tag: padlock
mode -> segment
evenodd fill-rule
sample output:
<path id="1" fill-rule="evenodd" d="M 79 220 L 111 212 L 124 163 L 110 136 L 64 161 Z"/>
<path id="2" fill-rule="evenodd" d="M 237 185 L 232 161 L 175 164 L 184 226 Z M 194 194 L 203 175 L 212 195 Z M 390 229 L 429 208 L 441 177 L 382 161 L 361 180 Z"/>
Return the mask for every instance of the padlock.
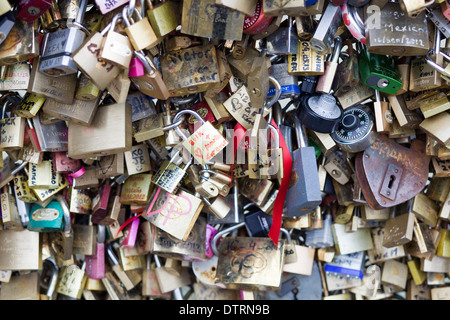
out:
<path id="1" fill-rule="evenodd" d="M 75 264 L 74 264 L 61 268 L 58 282 L 56 292 L 66 298 L 71 299 L 79 300 L 80 299 L 87 280 L 85 269 L 85 264 L 84 262 L 81 268 Z"/>
<path id="2" fill-rule="evenodd" d="M 184 2 L 183 1 L 181 24 L 181 33 L 201 37 L 229 40 L 241 40 L 244 22 L 245 14 L 214 3 L 217 0 L 189 0 Z"/>
<path id="3" fill-rule="evenodd" d="M 343 110 L 341 106 L 336 103 L 336 99 L 332 94 L 310 95 L 307 94 L 302 97 L 298 108 L 296 112 L 299 118 L 307 128 L 320 133 L 330 133 L 335 131 L 343 115 Z"/>
<path id="4" fill-rule="evenodd" d="M 430 1 L 420 0 L 422 1 L 413 1 L 403 0 L 399 2 L 402 10 L 407 13 L 410 18 L 415 18 L 423 11 L 427 8 L 431 6 L 436 2 L 432 0 Z M 442 2 L 441 7 L 443 3 Z"/>
<path id="5" fill-rule="evenodd" d="M 246 15 L 244 20 L 243 33 L 250 35 L 255 35 L 260 34 L 267 29 L 274 19 L 275 18 L 264 15 L 263 0 L 258 0 L 255 7 L 254 12 Z"/>
<path id="6" fill-rule="evenodd" d="M 115 15 L 111 23 L 111 26 L 103 40 L 103 43 L 101 44 L 99 57 L 104 60 L 122 69 L 128 69 L 133 53 L 132 46 L 130 41 L 128 37 L 121 34 L 116 30 L 118 23 L 119 19 L 123 19 L 122 14 L 120 13 Z"/>
<path id="7" fill-rule="evenodd" d="M 393 117 L 392 113 L 390 110 L 389 104 L 386 100 L 384 95 L 382 99 L 380 92 L 377 90 L 375 90 L 375 100 L 373 104 L 375 119 L 376 131 L 379 133 L 389 133 L 392 127 Z"/>
<path id="8" fill-rule="evenodd" d="M 163 37 L 175 30 L 179 24 L 179 10 L 178 5 L 176 5 L 171 1 L 162 0 L 160 3 L 153 4 L 152 0 L 146 0 L 149 2 L 146 2 L 148 6 L 147 15 L 151 25 L 157 37 Z"/>
<path id="9" fill-rule="evenodd" d="M 346 152 L 355 153 L 363 151 L 374 143 L 378 135 L 374 129 L 374 117 L 371 109 L 364 105 L 357 105 L 344 110 L 343 116 L 337 128 L 331 135 L 341 149 Z"/>
<path id="10" fill-rule="evenodd" d="M 291 217 L 301 216 L 306 214 L 315 209 L 322 201 L 319 182 L 317 172 L 317 166 L 314 148 L 308 146 L 307 140 L 302 122 L 294 115 L 292 118 L 296 132 L 297 142 L 297 149 L 293 153 L 293 174 L 292 174 L 290 187 L 286 195 L 287 209 L 287 215 Z"/>
<path id="11" fill-rule="evenodd" d="M 372 249 L 373 247 L 373 243 L 371 235 L 370 230 L 366 228 L 361 228 L 354 232 L 346 232 L 345 230 L 346 228 L 344 224 L 332 224 L 332 231 L 335 245 L 336 253 L 339 255 L 349 254 Z"/>
<path id="12" fill-rule="evenodd" d="M 340 56 L 342 45 L 342 41 L 339 36 L 334 39 L 334 46 L 332 54 L 330 54 L 329 59 L 325 63 L 325 69 L 324 74 L 319 77 L 316 88 L 316 92 L 325 93 L 327 94 L 331 92 L 333 81 L 334 81 L 338 65 L 338 61 Z"/>
<path id="13" fill-rule="evenodd" d="M 10 281 L 2 284 L 3 289 L 0 293 L 0 300 L 40 300 L 39 273 L 36 271 L 23 274 L 17 274 L 11 277 Z"/>
<path id="14" fill-rule="evenodd" d="M 38 112 L 43 105 L 45 101 L 45 97 L 40 97 L 35 94 L 33 94 L 27 93 L 19 106 L 18 105 L 14 111 L 15 114 L 20 117 L 31 118 L 37 115 Z"/>
<path id="15" fill-rule="evenodd" d="M 296 16 L 295 18 L 297 33 L 300 40 L 304 41 L 308 41 L 313 37 L 315 29 L 318 23 L 314 20 L 312 16 Z"/>
<path id="16" fill-rule="evenodd" d="M 385 285 L 389 285 L 395 291 L 401 291 L 406 288 L 406 284 L 408 275 L 408 266 L 405 264 L 398 261 L 392 260 L 387 260 L 383 265 L 381 279 L 381 283 Z"/>
<path id="17" fill-rule="evenodd" d="M 30 1 L 26 0 L 21 0 L 17 5 L 17 17 L 20 19 L 29 23 L 37 19 L 44 14 L 44 12 L 48 10 L 51 6 L 51 1 L 47 0 Z"/>
<path id="18" fill-rule="evenodd" d="M 106 34 L 110 29 L 112 25 L 112 21 L 109 25 L 100 32 L 96 32 L 90 35 L 85 41 L 72 55 L 74 61 L 80 71 L 88 77 L 97 86 L 99 90 L 104 90 L 110 83 L 114 79 L 115 79 L 121 70 L 118 66 L 112 64 L 100 58 L 100 54 L 103 41 Z"/>
<path id="19" fill-rule="evenodd" d="M 87 1 L 81 1 L 79 10 L 76 19 L 72 22 L 72 26 L 61 30 L 46 34 L 43 40 L 43 53 L 40 60 L 39 72 L 51 77 L 57 77 L 77 73 L 78 69 L 71 56 L 83 43 L 88 32 L 83 26 L 82 23 L 86 9 Z"/>
<path id="20" fill-rule="evenodd" d="M 93 223 L 97 223 L 103 219 L 106 215 L 108 206 L 108 202 L 110 195 L 111 190 L 111 186 L 108 179 L 100 188 L 96 196 L 93 198 L 92 203 L 92 215 L 91 220 Z"/>
<path id="21" fill-rule="evenodd" d="M 33 23 L 28 23 L 16 18 L 14 25 L 0 46 L 0 65 L 10 65 L 20 63 L 36 57 L 39 55 L 39 43 L 37 34 L 34 30 Z"/>
<path id="22" fill-rule="evenodd" d="M 293 28 L 293 17 L 289 17 L 287 21 L 288 26 L 280 26 L 280 28 L 270 35 L 265 39 L 265 47 L 267 54 L 281 55 L 298 54 L 298 48 L 297 44 L 299 39 L 297 34 Z"/>
<path id="23" fill-rule="evenodd" d="M 441 33 L 438 28 L 435 28 L 434 50 L 432 54 L 428 54 L 424 57 L 416 58 L 411 61 L 410 82 L 409 90 L 413 92 L 419 92 L 425 90 L 429 90 L 433 89 L 438 88 L 442 85 L 442 79 L 438 70 L 431 64 L 427 61 L 430 61 L 440 66 L 443 66 L 443 57 L 440 53 Z"/>
<path id="24" fill-rule="evenodd" d="M 77 80 L 76 74 L 72 74 L 65 76 L 60 76 L 57 80 L 53 77 L 48 76 L 38 72 L 40 63 L 40 58 L 37 57 L 33 59 L 32 71 L 27 92 L 35 94 L 39 97 L 51 98 L 59 102 L 69 104 L 73 103 L 76 88 Z"/>
<path id="25" fill-rule="evenodd" d="M 278 81 L 281 87 L 281 92 L 280 99 L 291 98 L 297 98 L 300 94 L 299 81 L 298 76 L 288 74 L 288 62 L 283 62 L 281 63 L 272 64 L 270 71 L 270 75 Z M 269 89 L 268 94 L 269 97 L 273 96 L 276 92 L 276 88 L 271 86 Z"/>
<path id="26" fill-rule="evenodd" d="M 152 181 L 156 186 L 161 188 L 170 193 L 174 193 L 177 190 L 180 183 L 186 174 L 186 170 L 187 170 L 192 161 L 192 160 L 180 167 L 175 164 L 176 158 L 172 156 L 171 160 L 165 160 L 153 177 Z M 178 157 L 178 154 L 174 155 Z"/>
<path id="27" fill-rule="evenodd" d="M 112 264 L 112 269 L 114 273 L 120 281 L 125 288 L 125 290 L 130 291 L 142 281 L 142 275 L 134 270 L 126 271 L 123 270 L 115 253 L 114 252 L 111 244 L 107 244 L 106 249 L 109 259 Z"/>
<path id="28" fill-rule="evenodd" d="M 174 275 L 167 271 L 160 261 L 158 255 L 153 255 L 156 264 L 155 273 L 159 287 L 162 293 L 167 293 L 173 291 L 175 295 L 181 295 L 180 287 L 187 285 L 191 283 L 191 279 L 188 272 L 186 268 L 182 268 L 182 272 L 181 272 L 180 276 Z"/>
<path id="29" fill-rule="evenodd" d="M 348 92 L 352 86 L 356 86 L 360 80 L 359 68 L 358 63 L 358 59 L 353 48 L 353 43 L 348 39 L 343 42 L 343 46 L 347 46 L 347 53 L 341 53 L 342 62 L 339 63 L 337 68 L 336 73 L 335 79 L 333 83 L 333 90 L 338 97 L 340 94 Z"/>
<path id="30" fill-rule="evenodd" d="M 90 224 L 74 224 L 72 226 L 74 234 L 73 248 L 72 250 L 73 254 L 90 255 L 95 254 L 96 247 L 95 242 L 96 229 L 94 225 Z"/>
<path id="31" fill-rule="evenodd" d="M 52 249 L 56 252 L 56 258 L 62 260 L 68 260 L 72 258 L 73 244 L 74 236 L 71 221 L 69 207 L 67 203 L 63 197 L 59 195 L 54 196 L 59 203 L 62 209 L 64 218 L 64 227 L 62 231 L 58 232 L 52 232 L 48 233 Z"/>
<path id="32" fill-rule="evenodd" d="M 131 80 L 138 90 L 144 94 L 162 100 L 167 100 L 171 95 L 169 91 L 168 87 L 164 81 L 161 74 L 157 68 L 156 68 L 152 58 L 142 52 L 135 53 L 135 54 L 143 64 L 146 72 L 145 76 L 139 77 L 135 77 L 131 79 Z"/>
<path id="33" fill-rule="evenodd" d="M 85 214 L 90 214 L 91 209 L 92 205 L 92 199 L 91 201 L 90 191 L 86 189 L 76 189 L 72 187 L 71 189 L 70 187 L 70 211 L 74 213 Z"/>
<path id="34" fill-rule="evenodd" d="M 15 23 L 15 17 L 12 11 L 10 11 L 6 13 L 1 15 L 0 20 L 0 28 L 1 32 L 0 39 L 0 45 L 5 40 L 13 27 Z"/>
<path id="35" fill-rule="evenodd" d="M 6 229 L 16 231 L 20 231 L 24 229 L 20 218 L 15 199 L 11 191 L 11 186 L 7 185 L 7 186 L 3 187 L 3 191 L 0 195 L 2 215 L 2 221 L 3 225 Z"/>
<path id="36" fill-rule="evenodd" d="M 52 257 L 46 259 L 43 263 L 43 271 L 40 277 L 40 286 L 45 289 L 47 289 L 45 296 L 41 294 L 41 300 L 55 300 L 55 291 L 58 280 L 58 276 L 59 268 L 56 263 Z"/>
<path id="37" fill-rule="evenodd" d="M 64 226 L 64 215 L 61 206 L 58 201 L 51 201 L 45 208 L 35 203 L 31 207 L 29 223 L 27 229 L 31 231 L 44 232 L 55 232 L 62 231 Z"/>
<path id="38" fill-rule="evenodd" d="M 371 53 L 360 44 L 360 50 L 358 58 L 360 72 L 361 78 L 364 84 L 372 88 L 384 93 L 395 95 L 402 85 L 398 74 L 395 68 L 395 64 L 393 59 L 379 54 Z"/>
<path id="39" fill-rule="evenodd" d="M 318 1 L 301 1 L 297 0 L 291 1 L 279 1 L 263 0 L 263 7 L 265 12 L 267 16 L 280 16 L 287 15 L 291 16 L 298 15 L 298 12 L 303 9 L 307 6 L 315 4 Z"/>
<path id="40" fill-rule="evenodd" d="M 37 201 L 37 199 L 34 195 L 32 191 L 30 189 L 28 185 L 28 176 L 22 173 L 19 173 L 14 176 L 14 182 L 16 195 L 19 200 L 29 203 L 33 203 L 33 202 Z"/>
<path id="41" fill-rule="evenodd" d="M 448 131 L 444 123 L 447 123 L 450 115 L 446 112 L 442 112 L 435 116 L 430 118 L 428 118 L 421 122 L 419 126 L 421 129 L 437 141 L 443 145 L 448 146 L 450 142 L 450 136 Z"/>
<path id="42" fill-rule="evenodd" d="M 121 242 L 121 248 L 134 248 L 134 247 L 136 243 L 137 234 L 140 223 L 139 217 L 135 218 L 134 219 L 129 225 L 125 227 L 123 231 L 124 233 L 124 237 L 122 241 Z M 136 217 L 137 213 L 132 216 Z"/>
<path id="43" fill-rule="evenodd" d="M 284 255 L 284 243 L 280 242 L 277 247 L 269 239 L 265 238 L 235 237 L 226 237 L 220 241 L 218 249 L 218 258 L 217 276 L 219 281 L 227 288 L 241 289 L 262 288 L 268 288 L 275 289 L 280 287 L 281 283 L 281 277 Z M 250 246 L 250 242 L 256 243 L 256 246 Z M 246 268 L 242 267 L 245 263 Z M 247 255 L 251 252 L 251 256 Z M 272 262 L 269 265 L 268 261 Z"/>
<path id="44" fill-rule="evenodd" d="M 79 78 L 78 81 L 77 89 L 75 94 L 75 98 L 81 100 L 86 100 L 88 101 L 97 99 L 100 93 L 99 89 L 98 88 L 86 75 L 82 73 Z"/>
<path id="45" fill-rule="evenodd" d="M 212 214 L 219 219 L 223 219 L 224 218 L 229 214 L 231 210 L 231 206 L 229 203 L 223 196 L 219 195 L 213 201 L 209 201 L 208 199 L 202 197 L 202 201 L 203 200 L 207 206 L 203 209 L 207 212 Z"/>
<path id="46" fill-rule="evenodd" d="M 313 50 L 320 54 L 326 54 L 332 52 L 331 47 L 334 40 L 335 34 L 340 23 L 342 18 L 341 8 L 340 6 L 336 6 L 331 3 L 329 3 L 326 8 L 319 23 L 313 36 L 310 41 L 311 46 Z"/>
<path id="47" fill-rule="evenodd" d="M 312 48 L 310 41 L 298 41 L 298 49 L 296 55 L 292 54 L 288 55 L 288 74 L 295 75 L 311 76 L 312 75 L 322 75 L 325 71 L 324 63 L 325 61 L 325 55 L 314 50 Z"/>
<path id="48" fill-rule="evenodd" d="M 152 226 L 152 231 L 155 235 L 152 240 L 152 253 L 157 254 L 162 257 L 188 261 L 204 261 L 206 258 L 205 247 L 206 249 L 206 218 L 202 216 L 199 216 L 196 221 L 190 234 L 186 241 L 182 241 L 177 239 L 168 233 L 153 225 Z"/>
<path id="49" fill-rule="evenodd" d="M 125 31 L 133 47 L 137 51 L 153 47 L 159 42 L 160 42 L 152 28 L 149 21 L 146 17 L 142 17 L 137 9 L 138 8 L 134 8 L 132 16 L 128 16 L 129 5 L 123 7 L 122 14 L 123 20 L 126 26 Z M 135 16 L 138 18 L 132 23 L 129 21 Z"/>
<path id="50" fill-rule="evenodd" d="M 86 255 L 85 259 L 86 261 L 86 274 L 88 278 L 93 279 L 103 279 L 105 276 L 105 239 L 106 233 L 105 226 L 98 225 L 97 230 L 96 253 L 93 255 Z"/>
<path id="51" fill-rule="evenodd" d="M 126 107 L 125 103 L 120 104 L 113 104 L 102 107 L 98 109 L 92 122 L 89 127 L 84 126 L 74 123 L 69 123 L 68 130 L 68 154 L 70 158 L 77 159 L 90 156 L 103 156 L 127 151 L 131 149 L 132 136 L 131 127 L 131 109 Z M 96 139 L 100 139 L 101 143 L 99 144 Z M 87 138 L 91 143 L 84 139 Z M 119 138 L 119 131 L 121 135 Z"/>
<path id="52" fill-rule="evenodd" d="M 423 55 L 430 49 L 429 34 L 425 12 L 420 13 L 417 17 L 413 18 L 407 16 L 398 3 L 388 3 L 379 11 L 367 13 L 368 17 L 367 20 L 368 24 L 367 28 L 367 32 L 362 31 L 364 39 L 367 37 L 366 43 L 368 52 L 374 54 L 400 56 L 412 56 Z M 356 10 L 347 10 L 349 14 L 354 15 L 358 14 Z M 362 21 L 361 18 L 353 21 L 360 21 Z M 379 27 L 380 24 L 387 27 Z M 361 28 L 361 23 L 358 27 Z"/>
<path id="53" fill-rule="evenodd" d="M 179 240 L 185 241 L 187 240 L 204 204 L 201 199 L 189 193 L 182 190 L 174 194 L 168 193 L 158 187 L 152 195 L 150 202 L 145 211 L 144 217 L 150 221 L 153 225 L 166 232 L 171 236 Z"/>
<path id="54" fill-rule="evenodd" d="M 164 299 L 169 299 L 171 295 L 168 293 L 162 293 L 158 283 L 154 268 L 152 268 L 151 261 L 151 254 L 148 254 L 146 258 L 147 259 L 147 263 L 146 267 L 143 271 L 142 280 L 142 295 L 145 296 Z"/>
<path id="55" fill-rule="evenodd" d="M 217 57 L 215 47 L 211 45 L 199 46 L 166 53 L 161 58 L 161 65 L 163 77 L 171 96 L 180 96 L 205 91 L 219 82 Z"/>

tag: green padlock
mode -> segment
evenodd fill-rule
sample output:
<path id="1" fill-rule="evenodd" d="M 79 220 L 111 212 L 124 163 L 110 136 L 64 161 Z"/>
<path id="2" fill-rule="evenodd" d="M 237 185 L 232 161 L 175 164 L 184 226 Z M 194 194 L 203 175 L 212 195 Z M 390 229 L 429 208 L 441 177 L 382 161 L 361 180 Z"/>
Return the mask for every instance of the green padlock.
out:
<path id="1" fill-rule="evenodd" d="M 62 231 L 64 226 L 64 213 L 62 208 L 58 201 L 51 201 L 45 208 L 35 203 L 32 206 L 30 212 L 29 223 L 27 227 L 28 231 L 47 232 L 55 232 Z"/>
<path id="2" fill-rule="evenodd" d="M 402 85 L 399 73 L 398 74 L 394 60 L 390 57 L 383 55 L 369 53 L 363 45 L 360 45 L 358 60 L 361 78 L 364 84 L 383 93 L 395 95 Z"/>

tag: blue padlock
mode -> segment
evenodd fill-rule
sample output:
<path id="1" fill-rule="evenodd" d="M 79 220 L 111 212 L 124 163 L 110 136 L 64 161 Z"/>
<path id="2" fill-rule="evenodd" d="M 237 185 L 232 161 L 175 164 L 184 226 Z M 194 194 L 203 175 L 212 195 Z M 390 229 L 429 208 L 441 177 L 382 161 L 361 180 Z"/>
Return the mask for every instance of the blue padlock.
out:
<path id="1" fill-rule="evenodd" d="M 32 206 L 30 213 L 29 222 L 27 228 L 29 231 L 46 232 L 55 232 L 62 231 L 64 227 L 64 213 L 62 207 L 58 201 L 51 201 L 46 207 L 42 207 L 42 206 L 35 203 Z"/>

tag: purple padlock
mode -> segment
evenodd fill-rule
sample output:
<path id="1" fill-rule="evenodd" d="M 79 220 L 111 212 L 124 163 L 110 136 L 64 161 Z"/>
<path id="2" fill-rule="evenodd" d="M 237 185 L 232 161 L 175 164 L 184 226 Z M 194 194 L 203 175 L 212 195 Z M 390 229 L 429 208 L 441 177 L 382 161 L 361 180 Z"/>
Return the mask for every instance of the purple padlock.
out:
<path id="1" fill-rule="evenodd" d="M 98 225 L 96 251 L 96 255 L 88 255 L 85 257 L 86 265 L 86 274 L 88 278 L 99 280 L 105 278 L 105 246 L 104 241 L 105 243 L 106 230 L 105 232 L 106 227 L 102 225 Z"/>
<path id="2" fill-rule="evenodd" d="M 135 246 L 138 231 L 139 227 L 139 222 L 140 222 L 139 218 L 135 218 L 129 225 L 125 227 L 124 231 L 125 237 L 122 243 L 121 242 L 121 247 L 126 248 L 131 248 Z"/>
<path id="3" fill-rule="evenodd" d="M 144 66 L 142 62 L 139 58 L 135 57 L 134 56 L 131 60 L 129 67 L 129 70 L 128 77 L 140 77 L 145 75 L 145 71 Z"/>
<path id="4" fill-rule="evenodd" d="M 212 250 L 211 245 L 212 238 L 217 234 L 218 230 L 211 226 L 212 225 L 207 224 L 206 227 L 206 240 L 205 253 L 206 257 L 211 258 L 213 257 L 214 253 Z"/>

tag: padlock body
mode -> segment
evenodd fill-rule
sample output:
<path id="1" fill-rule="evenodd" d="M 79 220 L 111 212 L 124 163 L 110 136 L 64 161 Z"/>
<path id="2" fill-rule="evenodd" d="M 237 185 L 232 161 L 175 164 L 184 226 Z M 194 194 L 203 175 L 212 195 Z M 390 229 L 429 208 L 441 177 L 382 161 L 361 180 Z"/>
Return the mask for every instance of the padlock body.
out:
<path id="1" fill-rule="evenodd" d="M 55 77 L 72 74 L 78 71 L 77 67 L 71 56 L 83 43 L 85 39 L 85 33 L 77 28 L 68 28 L 47 34 L 47 44 L 44 52 L 42 56 L 39 71 L 49 76 Z"/>
<path id="2" fill-rule="evenodd" d="M 105 277 L 105 245 L 102 243 L 96 243 L 96 255 L 88 255 L 85 257 L 86 261 L 86 274 L 88 278 L 95 279 L 101 279 Z"/>
<path id="3" fill-rule="evenodd" d="M 387 56 L 370 53 L 364 49 L 360 53 L 358 57 L 361 78 L 364 84 L 372 88 L 384 93 L 395 95 L 402 85 L 400 78 L 396 70 L 394 60 Z"/>
<path id="4" fill-rule="evenodd" d="M 314 147 L 303 147 L 293 151 L 293 163 L 291 181 L 295 183 L 288 191 L 286 195 L 287 213 L 288 216 L 293 217 L 305 215 L 315 209 L 322 201 L 320 190 L 320 186 L 317 171 L 317 165 Z"/>
<path id="5" fill-rule="evenodd" d="M 43 207 L 37 204 L 33 204 L 30 211 L 30 216 L 29 223 L 27 227 L 29 231 L 46 232 L 51 232 L 60 231 L 63 229 L 64 223 L 63 211 L 60 204 L 56 201 L 52 201 L 47 207 Z"/>
<path id="6" fill-rule="evenodd" d="M 157 37 L 163 37 L 177 28 L 179 24 L 177 15 L 177 11 L 175 5 L 172 1 L 168 1 L 154 6 L 154 8 L 147 11 L 148 18 L 153 29 Z"/>

